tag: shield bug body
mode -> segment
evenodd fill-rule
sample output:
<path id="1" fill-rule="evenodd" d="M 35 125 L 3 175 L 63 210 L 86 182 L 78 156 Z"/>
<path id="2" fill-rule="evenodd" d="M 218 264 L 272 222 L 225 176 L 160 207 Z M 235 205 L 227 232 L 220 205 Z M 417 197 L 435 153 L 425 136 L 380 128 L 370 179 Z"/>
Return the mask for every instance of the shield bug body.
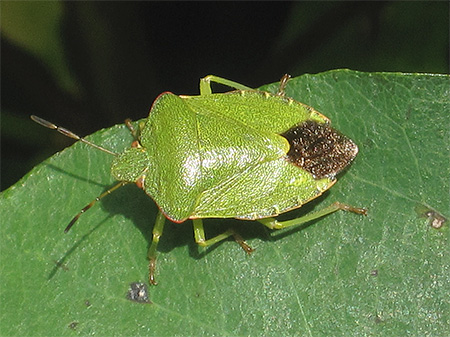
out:
<path id="1" fill-rule="evenodd" d="M 192 218 L 195 241 L 202 246 L 209 246 L 232 235 L 247 253 L 253 251 L 233 229 L 206 240 L 202 218 L 235 218 L 245 220 L 257 220 L 271 229 L 279 229 L 302 224 L 341 209 L 365 215 L 366 210 L 339 203 L 335 203 L 319 211 L 291 220 L 279 222 L 273 217 L 299 207 L 322 194 L 336 182 L 336 175 L 354 159 L 358 151 L 356 143 L 330 127 L 329 119 L 312 108 L 285 96 L 283 91 L 290 76 L 286 75 L 281 79 L 279 92 L 275 94 L 256 90 L 216 76 L 207 76 L 200 81 L 200 96 L 178 96 L 168 92 L 160 94 L 153 104 L 145 124 L 136 131 L 127 123 L 136 139 L 131 147 L 113 158 L 111 173 L 120 183 L 97 198 L 81 210 L 67 226 L 67 232 L 80 215 L 102 198 L 117 188 L 127 183 L 136 183 L 158 204 L 159 212 L 154 225 L 152 243 L 148 251 L 150 283 L 155 284 L 156 249 L 166 218 L 178 224 Z M 109 153 L 113 152 L 95 145 L 65 129 L 32 115 L 36 122 Z M 215 94 L 211 92 L 211 81 L 235 88 L 235 91 Z"/>

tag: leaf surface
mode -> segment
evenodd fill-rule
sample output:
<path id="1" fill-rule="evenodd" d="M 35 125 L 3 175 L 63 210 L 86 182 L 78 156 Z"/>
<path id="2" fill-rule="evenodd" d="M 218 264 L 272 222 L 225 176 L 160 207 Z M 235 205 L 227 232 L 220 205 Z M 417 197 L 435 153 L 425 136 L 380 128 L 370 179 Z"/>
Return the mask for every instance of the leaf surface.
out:
<path id="1" fill-rule="evenodd" d="M 248 257 L 234 241 L 228 240 L 204 252 L 194 244 L 191 221 L 180 224 L 167 223 L 158 249 L 157 286 L 149 289 L 150 304 L 140 304 L 126 299 L 129 283 L 139 281 L 146 282 L 148 273 L 146 254 L 157 209 L 151 199 L 135 186 L 123 187 L 101 201 L 81 217 L 69 234 L 64 234 L 63 229 L 77 212 L 94 198 L 115 184 L 108 171 L 112 158 L 107 154 L 77 143 L 40 164 L 15 185 L 1 194 L 1 334 L 27 336 L 110 335 L 183 336 L 290 335 L 313 336 L 346 335 L 425 335 L 442 336 L 450 334 L 450 251 L 448 222 L 440 229 L 432 228 L 423 213 L 431 208 L 446 218 L 450 217 L 449 179 L 450 175 L 450 94 L 449 77 L 442 75 L 385 73 L 363 73 L 346 70 L 337 70 L 315 75 L 306 75 L 290 80 L 286 94 L 313 107 L 332 119 L 332 125 L 357 143 L 361 150 L 353 164 L 327 193 L 296 211 L 285 214 L 282 218 L 292 218 L 337 201 L 369 208 L 368 217 L 338 212 L 303 227 L 282 232 L 271 232 L 258 223 L 233 220 L 209 220 L 204 224 L 208 238 L 233 225 L 256 251 Z M 130 145 L 132 138 L 127 129 L 122 125 L 99 131 L 87 138 L 91 141 L 118 152 Z M 277 83 L 264 88 L 276 92 Z"/>

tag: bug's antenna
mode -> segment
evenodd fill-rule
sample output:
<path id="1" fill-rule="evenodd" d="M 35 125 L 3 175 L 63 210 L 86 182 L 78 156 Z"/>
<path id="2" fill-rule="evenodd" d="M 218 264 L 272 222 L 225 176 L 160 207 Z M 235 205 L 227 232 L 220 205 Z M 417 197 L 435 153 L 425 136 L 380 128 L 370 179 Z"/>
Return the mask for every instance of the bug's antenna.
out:
<path id="1" fill-rule="evenodd" d="M 64 128 L 56 125 L 52 123 L 34 115 L 30 115 L 31 119 L 35 122 L 41 125 L 50 129 L 55 130 L 62 134 L 66 136 L 80 141 L 97 149 L 112 155 L 116 156 L 117 154 L 107 149 L 93 143 L 77 135 L 71 131 Z"/>
<path id="2" fill-rule="evenodd" d="M 93 206 L 94 206 L 96 202 L 97 202 L 117 189 L 128 183 L 124 181 L 121 181 L 121 182 L 109 189 L 93 200 L 87 205 L 81 209 L 81 210 L 71 221 L 65 229 L 64 232 L 67 233 L 78 219 L 84 213 Z"/>

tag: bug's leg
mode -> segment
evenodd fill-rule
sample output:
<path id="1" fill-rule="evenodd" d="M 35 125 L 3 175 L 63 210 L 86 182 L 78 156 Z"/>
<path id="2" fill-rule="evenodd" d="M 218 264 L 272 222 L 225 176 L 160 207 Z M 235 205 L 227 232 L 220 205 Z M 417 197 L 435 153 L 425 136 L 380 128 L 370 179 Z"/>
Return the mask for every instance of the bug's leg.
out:
<path id="1" fill-rule="evenodd" d="M 128 118 L 124 120 L 124 122 L 127 127 L 131 133 L 134 139 L 134 141 L 138 141 L 138 137 L 139 135 L 138 130 L 136 130 L 132 124 L 132 120 Z"/>
<path id="2" fill-rule="evenodd" d="M 140 138 L 141 132 L 144 126 L 145 122 L 140 122 L 137 129 L 133 126 L 132 121 L 131 119 L 126 119 L 124 123 L 130 131 L 134 139 L 131 146 L 134 147 L 139 147 L 141 146 L 140 142 Z"/>
<path id="3" fill-rule="evenodd" d="M 302 224 L 319 218 L 327 215 L 336 211 L 341 210 L 347 211 L 363 215 L 367 215 L 367 210 L 363 208 L 357 208 L 344 204 L 336 202 L 323 209 L 316 212 L 310 213 L 298 218 L 286 221 L 279 222 L 274 218 L 269 218 L 259 219 L 258 221 L 264 225 L 271 229 L 280 229 Z"/>
<path id="4" fill-rule="evenodd" d="M 231 87 L 232 88 L 240 90 L 254 90 L 251 88 L 243 85 L 236 82 L 212 75 L 208 75 L 200 80 L 200 94 L 203 95 L 211 94 L 212 93 L 211 86 L 211 82 L 213 82 Z"/>
<path id="5" fill-rule="evenodd" d="M 80 217 L 83 214 L 92 207 L 99 201 L 106 196 L 110 194 L 120 187 L 124 186 L 128 182 L 121 181 L 116 185 L 106 191 L 97 197 L 93 200 L 87 205 L 81 209 L 81 210 L 71 221 L 67 226 L 64 231 L 66 233 L 70 230 L 75 223 Z"/>
<path id="6" fill-rule="evenodd" d="M 159 240 L 163 232 L 165 222 L 165 218 L 162 212 L 159 211 L 156 219 L 154 227 L 152 233 L 152 241 L 150 246 L 148 252 L 147 256 L 149 260 L 149 280 L 150 284 L 156 285 L 157 283 L 155 280 L 156 256 L 156 251 Z"/>
<path id="7" fill-rule="evenodd" d="M 280 96 L 285 96 L 285 90 L 287 83 L 291 77 L 289 74 L 285 74 L 280 80 L 279 88 L 277 92 L 277 95 Z"/>
<path id="8" fill-rule="evenodd" d="M 235 240 L 247 253 L 251 253 L 253 250 L 243 239 L 241 236 L 232 229 L 229 229 L 223 233 L 216 236 L 210 239 L 206 240 L 203 224 L 203 219 L 193 219 L 194 236 L 196 243 L 203 247 L 207 247 L 223 240 L 231 236 L 233 236 Z"/>

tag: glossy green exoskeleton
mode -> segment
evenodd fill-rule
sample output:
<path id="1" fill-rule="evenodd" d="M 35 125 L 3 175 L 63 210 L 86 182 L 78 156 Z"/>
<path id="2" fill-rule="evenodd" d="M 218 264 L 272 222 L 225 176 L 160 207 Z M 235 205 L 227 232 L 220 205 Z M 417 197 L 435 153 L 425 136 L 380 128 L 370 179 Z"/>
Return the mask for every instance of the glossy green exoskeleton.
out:
<path id="1" fill-rule="evenodd" d="M 286 75 L 281 80 L 279 92 L 275 94 L 256 90 L 216 76 L 208 76 L 200 80 L 200 96 L 178 96 L 166 91 L 157 97 L 143 126 L 137 131 L 127 122 L 136 140 L 130 148 L 117 155 L 90 142 L 65 129 L 34 116 L 32 120 L 104 151 L 115 155 L 110 172 L 120 183 L 91 202 L 74 218 L 66 229 L 67 232 L 78 218 L 98 200 L 126 183 L 135 183 L 147 193 L 158 205 L 159 211 L 153 230 L 153 240 L 148 252 L 150 283 L 156 284 L 154 277 L 157 245 L 163 229 L 166 218 L 178 224 L 192 218 L 195 241 L 202 246 L 209 246 L 232 235 L 247 253 L 253 251 L 233 229 L 206 240 L 202 218 L 235 218 L 245 220 L 257 220 L 270 229 L 279 229 L 301 224 L 313 220 L 341 209 L 365 215 L 366 210 L 339 203 L 335 203 L 319 211 L 289 221 L 279 222 L 273 217 L 299 207 L 322 194 L 336 182 L 336 175 L 354 159 L 358 151 L 356 143 L 330 127 L 330 120 L 312 108 L 285 96 L 283 91 L 290 76 Z M 235 91 L 215 94 L 211 92 L 211 81 L 235 88 Z"/>

